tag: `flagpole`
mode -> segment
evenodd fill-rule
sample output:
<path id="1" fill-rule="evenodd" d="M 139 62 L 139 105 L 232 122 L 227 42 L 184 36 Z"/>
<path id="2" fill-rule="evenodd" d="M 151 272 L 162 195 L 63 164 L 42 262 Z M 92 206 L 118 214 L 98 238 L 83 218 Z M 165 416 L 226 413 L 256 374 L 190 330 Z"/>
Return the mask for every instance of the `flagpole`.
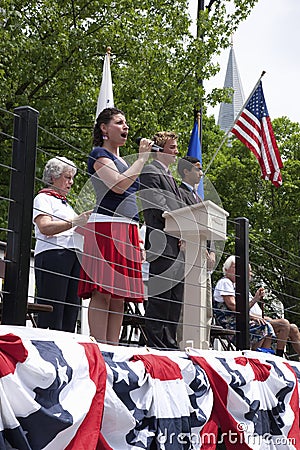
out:
<path id="1" fill-rule="evenodd" d="M 202 114 L 203 109 L 202 105 L 203 101 L 202 100 L 202 95 L 204 94 L 201 94 L 200 102 L 199 102 L 197 110 L 195 107 L 194 114 L 194 119 L 196 118 L 197 119 L 198 129 L 198 137 L 200 144 L 200 148 L 202 148 L 202 135 L 203 131 L 202 122 L 203 117 Z M 205 0 L 198 0 L 197 9 L 197 22 L 196 35 L 198 39 L 200 38 L 203 42 L 203 32 L 200 27 L 200 16 L 202 11 L 203 13 L 204 9 L 204 4 Z M 196 80 L 198 84 L 202 87 L 203 87 L 203 79 L 199 77 L 197 73 L 196 74 Z M 198 61 L 198 65 L 200 66 L 200 61 Z M 197 111 L 195 115 L 195 110 Z"/>
<path id="2" fill-rule="evenodd" d="M 197 112 L 197 116 L 198 132 L 198 138 L 200 142 L 200 147 L 202 143 L 201 140 L 201 134 L 200 130 L 201 122 L 201 112 L 199 111 Z"/>
<path id="3" fill-rule="evenodd" d="M 265 74 L 267 72 L 263 71 L 262 72 L 257 82 L 252 90 L 250 94 L 244 103 L 235 119 L 232 125 L 226 133 L 221 142 L 221 143 L 216 151 L 213 156 L 211 160 L 207 166 L 205 171 L 204 174 L 205 175 L 212 164 L 214 160 L 221 148 L 224 144 L 228 137 L 231 132 L 232 129 L 238 120 L 244 109 L 249 100 L 257 88 L 262 78 Z"/>

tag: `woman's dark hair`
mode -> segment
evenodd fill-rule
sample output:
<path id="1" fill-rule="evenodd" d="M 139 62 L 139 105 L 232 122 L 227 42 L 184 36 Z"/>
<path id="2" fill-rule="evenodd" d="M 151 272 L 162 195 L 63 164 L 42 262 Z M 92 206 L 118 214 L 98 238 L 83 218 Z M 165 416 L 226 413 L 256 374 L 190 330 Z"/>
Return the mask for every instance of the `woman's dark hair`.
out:
<path id="1" fill-rule="evenodd" d="M 124 112 L 116 108 L 112 107 L 113 108 L 105 108 L 105 109 L 101 111 L 96 120 L 93 133 L 93 145 L 96 146 L 102 146 L 103 144 L 103 137 L 102 132 L 100 128 L 101 123 L 108 124 L 114 115 L 121 114 L 124 116 Z"/>

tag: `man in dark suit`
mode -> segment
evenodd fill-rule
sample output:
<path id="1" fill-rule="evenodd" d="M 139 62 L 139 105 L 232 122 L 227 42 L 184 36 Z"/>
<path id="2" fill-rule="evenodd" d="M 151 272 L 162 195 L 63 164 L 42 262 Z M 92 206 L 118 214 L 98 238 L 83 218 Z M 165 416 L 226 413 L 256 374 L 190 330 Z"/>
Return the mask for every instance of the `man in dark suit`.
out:
<path id="1" fill-rule="evenodd" d="M 202 201 L 196 190 L 203 175 L 202 166 L 200 160 L 197 158 L 189 156 L 185 156 L 178 161 L 177 171 L 182 179 L 182 181 L 179 187 L 181 197 L 185 205 L 193 205 Z M 210 325 L 212 316 L 212 298 L 211 273 L 214 268 L 216 259 L 214 241 L 207 241 L 207 248 L 206 252 L 207 260 L 207 277 L 206 290 L 207 294 L 206 298 L 207 302 L 207 321 Z M 178 340 L 180 341 L 182 331 L 182 327 L 180 325 Z M 208 327 L 207 334 L 207 340 L 209 343 L 209 331 L 210 327 Z M 181 316 L 180 322 L 182 322 L 182 314 Z"/>
<path id="2" fill-rule="evenodd" d="M 140 176 L 140 195 L 146 227 L 146 239 L 145 246 L 147 253 L 147 260 L 149 264 L 148 300 L 145 311 L 145 331 L 147 338 L 147 345 L 160 348 L 178 348 L 176 333 L 183 297 L 183 291 L 184 265 L 180 250 L 180 243 L 179 239 L 164 232 L 165 220 L 161 215 L 166 211 L 173 211 L 183 206 L 181 201 L 178 187 L 169 170 L 169 166 L 176 161 L 176 157 L 178 153 L 177 144 L 177 135 L 172 132 L 158 132 L 153 139 L 154 143 L 163 148 L 162 152 L 153 153 L 153 161 L 145 166 Z"/>

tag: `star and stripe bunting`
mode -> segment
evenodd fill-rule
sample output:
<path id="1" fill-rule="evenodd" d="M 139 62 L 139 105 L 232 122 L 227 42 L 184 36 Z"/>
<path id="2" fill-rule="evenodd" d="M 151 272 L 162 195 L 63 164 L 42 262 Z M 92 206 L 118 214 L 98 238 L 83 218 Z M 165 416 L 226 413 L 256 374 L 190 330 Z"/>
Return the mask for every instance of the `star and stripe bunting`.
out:
<path id="1" fill-rule="evenodd" d="M 12 332 L 0 334 L 0 450 L 11 448 L 22 450 L 36 450 L 41 449 L 54 450 L 67 449 L 65 450 L 110 449 L 104 446 L 105 440 L 100 432 L 103 411 L 106 382 L 106 367 L 98 345 L 87 340 L 80 342 L 74 341 L 69 333 L 56 332 L 46 333 L 51 330 L 35 330 L 42 333 L 33 332 L 31 338 L 27 338 L 28 330 L 16 326 Z"/>
<path id="2" fill-rule="evenodd" d="M 282 178 L 280 170 L 283 166 L 280 154 L 274 133 L 266 104 L 261 81 L 259 81 L 258 85 L 251 96 L 242 112 L 236 121 L 231 131 L 246 147 L 252 151 L 259 163 L 263 178 L 272 182 L 274 186 L 279 187 L 282 183 Z"/>
<path id="3" fill-rule="evenodd" d="M 164 450 L 215 450 L 218 443 L 225 443 L 227 449 L 262 450 L 268 448 L 275 450 L 300 450 L 299 407 L 300 362 L 286 360 L 277 356 L 250 351 L 220 352 L 211 350 L 161 351 L 144 348 L 110 346 L 91 342 L 88 337 L 66 333 L 20 327 L 0 326 L 0 450 L 14 449 L 23 450 L 150 450 L 154 448 Z"/>
<path id="4" fill-rule="evenodd" d="M 219 355 L 209 360 L 203 357 L 203 352 L 192 350 L 190 357 L 194 363 L 199 364 L 208 376 L 214 394 L 215 406 L 212 415 L 212 420 L 221 425 L 225 445 L 227 449 L 262 449 L 266 448 L 281 449 L 300 449 L 299 430 L 299 378 L 293 367 L 282 359 L 272 355 L 268 354 L 257 357 L 257 353 L 252 351 L 240 352 L 229 352 L 228 357 Z"/>

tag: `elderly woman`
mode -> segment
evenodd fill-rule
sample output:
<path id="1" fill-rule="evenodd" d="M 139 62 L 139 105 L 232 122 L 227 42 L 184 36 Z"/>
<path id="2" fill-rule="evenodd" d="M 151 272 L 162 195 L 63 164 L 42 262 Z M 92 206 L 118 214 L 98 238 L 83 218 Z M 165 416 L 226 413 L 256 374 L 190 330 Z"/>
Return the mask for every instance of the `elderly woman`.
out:
<path id="1" fill-rule="evenodd" d="M 227 258 L 223 266 L 223 271 L 224 277 L 217 282 L 214 291 L 214 313 L 217 323 L 225 328 L 235 330 L 236 328 L 236 317 L 235 313 L 236 309 L 235 292 L 235 256 L 232 255 Z M 275 334 L 272 326 L 261 317 L 250 314 L 249 316 L 250 322 L 249 326 L 250 334 L 250 341 L 251 349 L 255 350 L 260 347 L 266 348 L 270 348 Z M 251 309 L 256 302 L 261 300 L 261 291 L 260 288 L 250 300 L 249 306 Z"/>
<path id="2" fill-rule="evenodd" d="M 77 294 L 77 288 L 80 269 L 77 253 L 83 250 L 83 236 L 76 232 L 76 227 L 85 225 L 91 212 L 85 212 L 78 216 L 68 202 L 66 198 L 73 184 L 75 175 L 77 170 L 73 162 L 64 157 L 56 157 L 49 160 L 44 169 L 43 180 L 47 187 L 41 190 L 34 199 L 33 214 L 33 222 L 35 226 L 35 235 L 36 239 L 35 258 L 36 299 L 38 304 L 49 304 L 53 306 L 53 312 L 40 312 L 38 316 L 38 327 L 74 332 L 77 318 L 80 300 Z"/>

